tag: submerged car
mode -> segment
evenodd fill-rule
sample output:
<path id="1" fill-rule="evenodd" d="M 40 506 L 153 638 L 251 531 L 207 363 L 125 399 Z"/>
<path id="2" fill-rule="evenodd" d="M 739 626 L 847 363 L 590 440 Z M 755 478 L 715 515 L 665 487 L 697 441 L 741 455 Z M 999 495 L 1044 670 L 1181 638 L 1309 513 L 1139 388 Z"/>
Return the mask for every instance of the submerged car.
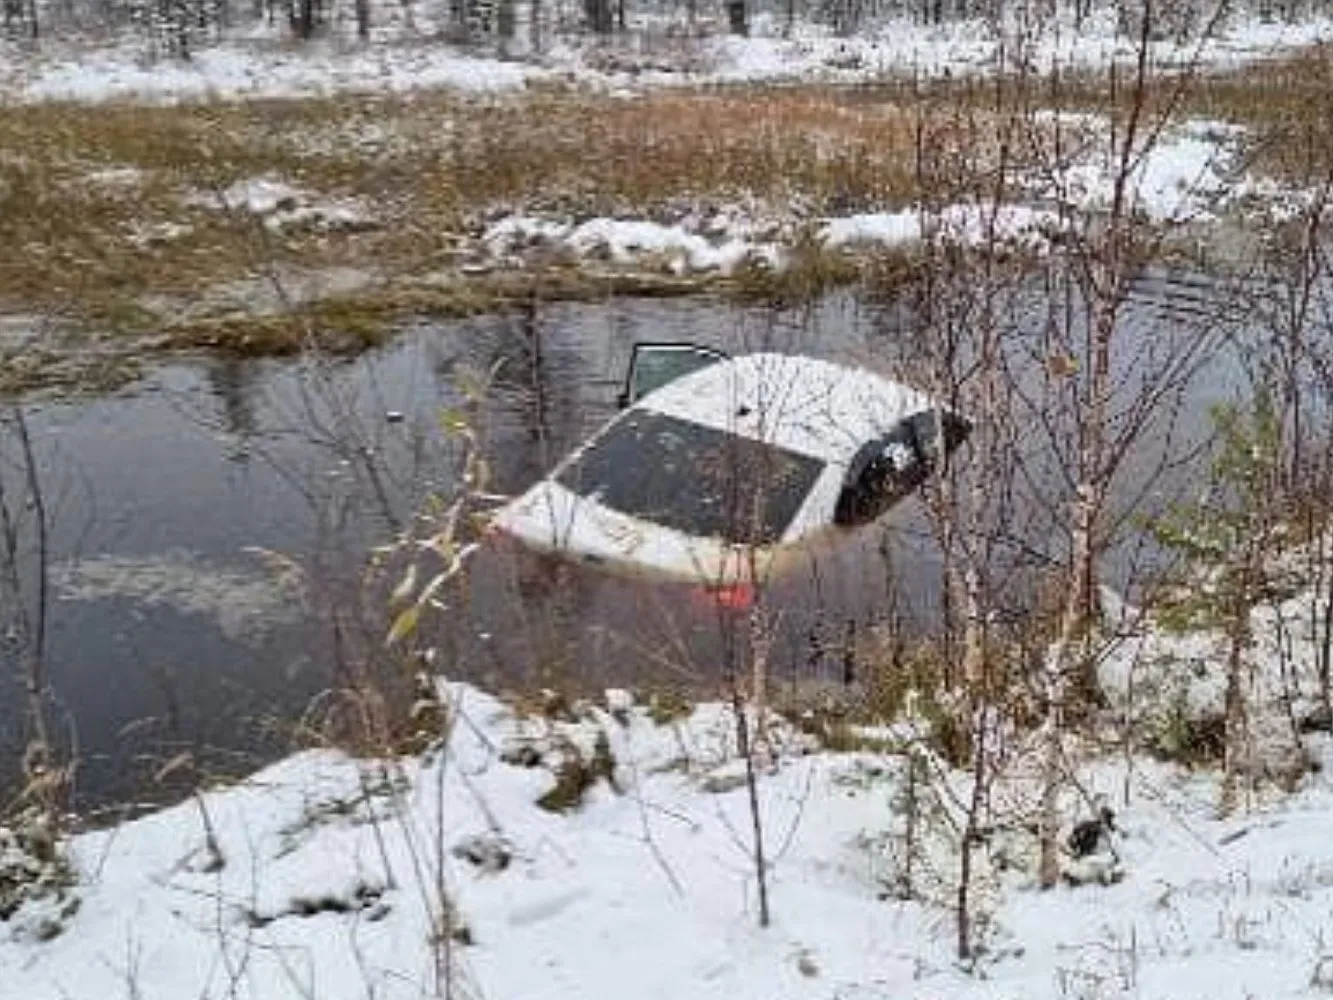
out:
<path id="1" fill-rule="evenodd" d="M 779 660 L 808 661 L 810 652 L 794 648 L 809 637 L 818 616 L 863 617 L 874 608 L 823 607 L 834 582 L 863 596 L 874 591 L 852 579 L 838 581 L 839 555 L 861 527 L 876 522 L 922 484 L 969 435 L 969 423 L 922 392 L 860 368 L 802 356 L 762 352 L 735 357 L 686 345 L 638 345 L 619 401 L 623 410 L 546 476 L 494 513 L 475 587 L 513 586 L 509 599 L 492 592 L 474 607 L 505 608 L 510 617 L 478 627 L 503 672 L 540 670 L 554 658 L 583 675 L 626 683 L 644 661 L 704 674 L 736 616 L 760 603 L 778 635 Z M 563 635 L 552 635 L 520 656 L 524 618 L 534 614 L 544 624 L 543 600 L 564 604 Z"/>

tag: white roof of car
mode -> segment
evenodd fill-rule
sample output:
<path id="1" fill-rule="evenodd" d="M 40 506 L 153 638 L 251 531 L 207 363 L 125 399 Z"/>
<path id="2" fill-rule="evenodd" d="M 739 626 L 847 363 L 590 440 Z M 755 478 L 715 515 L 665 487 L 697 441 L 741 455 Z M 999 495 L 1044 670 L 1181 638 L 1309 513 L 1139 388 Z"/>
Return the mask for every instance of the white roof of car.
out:
<path id="1" fill-rule="evenodd" d="M 861 368 L 806 357 L 771 353 L 753 353 L 713 364 L 675 380 L 643 398 L 636 406 L 762 441 L 844 466 L 862 445 L 890 430 L 909 414 L 938 407 L 938 403 L 924 393 Z"/>

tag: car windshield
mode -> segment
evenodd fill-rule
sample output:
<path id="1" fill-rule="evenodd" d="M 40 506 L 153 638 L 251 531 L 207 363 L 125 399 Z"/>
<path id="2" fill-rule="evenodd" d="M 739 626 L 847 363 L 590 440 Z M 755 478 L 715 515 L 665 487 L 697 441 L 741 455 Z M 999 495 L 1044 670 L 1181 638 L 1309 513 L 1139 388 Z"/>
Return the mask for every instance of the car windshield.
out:
<path id="1" fill-rule="evenodd" d="M 779 541 L 825 467 L 822 461 L 765 443 L 655 412 L 635 410 L 627 414 L 556 476 L 557 483 L 612 510 L 697 536 L 718 537 L 735 544 L 768 545 Z"/>

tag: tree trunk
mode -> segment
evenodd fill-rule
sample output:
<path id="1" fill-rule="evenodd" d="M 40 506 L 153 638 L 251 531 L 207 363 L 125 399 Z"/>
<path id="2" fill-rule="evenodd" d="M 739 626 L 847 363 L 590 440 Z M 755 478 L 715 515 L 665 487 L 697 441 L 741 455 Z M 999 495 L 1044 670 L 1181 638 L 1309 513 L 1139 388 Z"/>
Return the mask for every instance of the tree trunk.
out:
<path id="1" fill-rule="evenodd" d="M 727 0 L 727 9 L 730 34 L 745 37 L 749 35 L 748 10 L 747 0 Z"/>
<path id="2" fill-rule="evenodd" d="M 585 19 L 589 30 L 598 35 L 607 35 L 611 33 L 614 23 L 610 0 L 584 0 Z"/>
<path id="3" fill-rule="evenodd" d="M 21 479 L 17 496 L 13 503 L 0 473 L 0 610 L 10 615 L 8 622 L 0 618 L 0 628 L 6 629 L 13 640 L 21 663 L 27 711 L 28 741 L 24 755 L 25 777 L 46 811 L 54 817 L 58 812 L 63 792 L 45 709 L 47 694 L 46 658 L 47 618 L 49 599 L 49 528 L 47 506 L 36 457 L 24 412 L 15 404 L 9 419 L 19 446 L 20 462 L 17 467 Z M 22 579 L 23 545 L 20 534 L 23 511 L 30 511 L 34 521 L 34 553 L 37 566 L 34 584 L 29 589 Z"/>
<path id="4" fill-rule="evenodd" d="M 1059 793 L 1064 783 L 1064 731 L 1069 708 L 1071 681 L 1087 668 L 1087 641 L 1090 613 L 1086 598 L 1093 571 L 1094 556 L 1093 529 L 1096 519 L 1096 488 L 1086 482 L 1080 485 L 1075 503 L 1069 587 L 1061 619 L 1059 634 L 1047 658 L 1045 679 L 1046 717 L 1043 723 L 1044 771 L 1040 822 L 1039 881 L 1042 888 L 1052 888 L 1059 879 Z"/>
<path id="5" fill-rule="evenodd" d="M 768 686 L 770 635 L 767 622 L 761 605 L 757 600 L 749 615 L 749 648 L 751 660 L 751 702 L 755 710 L 760 736 L 759 742 L 763 742 L 765 714 L 769 703 Z"/>
<path id="6" fill-rule="evenodd" d="M 1064 698 L 1062 679 L 1066 654 L 1061 641 L 1049 652 L 1045 673 L 1046 718 L 1043 722 L 1041 734 L 1043 760 L 1042 767 L 1042 792 L 1039 816 L 1039 856 L 1038 877 L 1040 886 L 1044 889 L 1053 888 L 1059 880 L 1060 870 L 1058 844 L 1059 822 L 1059 794 L 1062 784 L 1063 756 L 1063 718 L 1062 709 Z"/>

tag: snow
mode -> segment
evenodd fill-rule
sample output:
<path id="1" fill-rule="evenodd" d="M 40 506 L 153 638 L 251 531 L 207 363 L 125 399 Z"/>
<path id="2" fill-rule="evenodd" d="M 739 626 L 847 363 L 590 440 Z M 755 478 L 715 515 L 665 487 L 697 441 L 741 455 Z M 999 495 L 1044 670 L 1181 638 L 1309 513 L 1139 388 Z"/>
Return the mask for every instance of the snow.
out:
<path id="1" fill-rule="evenodd" d="M 348 198 L 337 199 L 317 198 L 279 178 L 269 177 L 254 177 L 239 181 L 218 192 L 193 191 L 186 195 L 183 204 L 228 212 L 237 211 L 263 217 L 264 225 L 272 231 L 278 231 L 289 226 L 311 224 L 323 229 L 354 228 L 371 224 L 374 216 L 361 200 Z M 157 238 L 174 238 L 168 234 L 156 233 Z"/>
<path id="2" fill-rule="evenodd" d="M 1019 42 L 1023 28 L 1009 23 L 1000 32 L 983 20 L 962 20 L 930 26 L 909 20 L 867 25 L 850 37 L 840 37 L 827 28 L 798 23 L 787 39 L 781 19 L 759 17 L 750 38 L 721 37 L 713 40 L 706 57 L 714 65 L 709 77 L 729 82 L 789 79 L 844 81 L 897 74 L 930 76 L 990 73 L 1019 51 L 1039 71 L 1055 66 L 1068 70 L 1105 68 L 1112 60 L 1126 62 L 1134 57 L 1134 43 L 1116 32 L 1114 10 L 1097 11 L 1079 27 L 1066 12 L 1030 27 L 1031 36 Z M 1161 69 L 1193 65 L 1216 69 L 1235 68 L 1333 38 L 1333 20 L 1319 15 L 1296 23 L 1272 23 L 1249 14 L 1240 14 L 1204 43 L 1193 35 L 1180 42 L 1167 38 L 1150 43 L 1150 63 Z"/>
<path id="3" fill-rule="evenodd" d="M 825 224 L 821 232 L 821 239 L 826 246 L 835 247 L 853 246 L 870 243 L 893 245 L 915 242 L 921 239 L 922 227 L 919 213 L 912 209 L 899 212 L 867 213 L 831 219 Z"/>
<path id="4" fill-rule="evenodd" d="M 1001 243 L 1044 249 L 1048 245 L 1043 235 L 1053 227 L 1062 228 L 1061 220 L 1055 212 L 1023 205 L 964 205 L 949 206 L 937 213 L 927 214 L 915 209 L 888 213 L 866 213 L 828 220 L 821 231 L 822 242 L 829 248 L 854 248 L 860 245 L 875 244 L 898 246 L 918 243 L 932 230 L 943 240 L 961 245 L 980 245 L 994 239 Z"/>
<path id="5" fill-rule="evenodd" d="M 701 225 L 700 220 L 668 226 L 647 220 L 594 218 L 577 225 L 525 215 L 511 215 L 492 223 L 481 237 L 480 246 L 491 259 L 514 260 L 535 246 L 557 247 L 580 260 L 602 260 L 622 266 L 663 265 L 675 274 L 730 274 L 747 263 L 780 270 L 789 262 L 788 246 L 802 226 L 795 216 L 767 228 L 776 238 L 754 239 L 755 226 L 745 215 L 714 217 L 707 225 L 721 232 L 708 237 L 688 227 Z M 1047 250 L 1051 233 L 1068 227 L 1053 210 L 1018 204 L 995 206 L 967 204 L 950 206 L 927 217 L 918 208 L 823 218 L 816 231 L 817 242 L 826 249 L 853 252 L 876 246 L 902 247 L 920 243 L 928 230 L 944 241 L 976 246 L 992 237 L 1004 244 L 1036 250 Z"/>
<path id="6" fill-rule="evenodd" d="M 1038 250 L 1048 249 L 1051 235 L 1069 231 L 1076 220 L 1112 209 L 1118 165 L 1115 153 L 1100 137 L 1108 134 L 1109 122 L 1096 115 L 1059 115 L 1059 126 L 1075 130 L 1083 139 L 1080 151 L 1049 179 L 1015 178 L 1015 187 L 1025 189 L 1036 204 L 957 204 L 927 215 L 916 209 L 828 219 L 820 233 L 826 247 L 850 247 L 869 244 L 900 246 L 921 241 L 929 227 L 936 226 L 939 238 L 965 246 L 987 244 L 992 236 L 1000 242 Z M 1187 121 L 1141 144 L 1132 157 L 1126 190 L 1126 208 L 1158 224 L 1213 222 L 1232 209 L 1249 210 L 1257 204 L 1274 219 L 1298 211 L 1311 195 L 1247 173 L 1243 166 L 1241 145 L 1246 130 L 1230 123 L 1196 119 Z M 1045 115 L 1041 119 L 1054 127 L 1056 116 Z"/>
<path id="7" fill-rule="evenodd" d="M 369 91 L 399 92 L 446 88 L 477 94 L 521 88 L 530 77 L 544 75 L 540 70 L 513 63 L 462 54 L 450 47 L 419 45 L 384 46 L 348 51 L 314 43 L 302 49 L 239 42 L 198 50 L 189 62 L 167 60 L 145 61 L 139 46 L 125 45 L 59 54 L 37 62 L 16 58 L 18 68 L 0 72 L 0 89 L 25 102 L 68 100 L 84 102 L 131 99 L 158 102 L 252 98 L 296 98 Z"/>
<path id="8" fill-rule="evenodd" d="M 102 168 L 92 171 L 86 175 L 86 180 L 95 186 L 112 189 L 134 189 L 140 187 L 146 179 L 146 172 L 139 168 L 131 165 L 122 165 Z"/>
<path id="9" fill-rule="evenodd" d="M 803 356 L 753 351 L 684 375 L 643 399 L 642 407 L 676 418 L 767 443 L 844 468 L 865 443 L 891 431 L 910 415 L 935 409 L 940 404 L 918 389 L 863 368 Z"/>
<path id="10" fill-rule="evenodd" d="M 675 274 L 716 272 L 729 275 L 746 262 L 758 262 L 774 267 L 780 260 L 778 248 L 773 243 L 756 243 L 735 235 L 716 242 L 679 224 L 669 226 L 647 220 L 631 219 L 593 218 L 576 225 L 523 216 L 509 216 L 491 225 L 482 236 L 481 244 L 492 255 L 503 256 L 536 243 L 555 244 L 580 257 L 607 260 L 616 264 L 641 264 L 651 257 Z"/>
<path id="11" fill-rule="evenodd" d="M 1242 167 L 1240 145 L 1245 135 L 1244 129 L 1226 123 L 1204 120 L 1190 120 L 1161 136 L 1149 149 L 1135 149 L 1130 175 L 1130 207 L 1156 222 L 1172 223 L 1214 219 L 1218 212 L 1251 194 L 1253 183 Z M 1104 209 L 1112 205 L 1116 172 L 1115 151 L 1101 143 L 1061 173 L 1059 178 L 1042 192 L 1090 210 Z"/>
<path id="12" fill-rule="evenodd" d="M 1316 996 L 1333 909 L 1333 844 L 1327 834 L 1333 789 L 1326 778 L 1310 778 L 1296 794 L 1249 816 L 1217 820 L 1213 778 L 1147 762 L 1093 761 L 1080 774 L 1091 791 L 1110 795 L 1118 812 L 1114 848 L 1126 875 L 1117 885 L 1032 891 L 1030 846 L 1020 829 L 981 850 L 977 903 L 986 954 L 971 972 L 954 961 L 950 900 L 958 863 L 951 830 L 966 780 L 920 749 L 929 780 L 913 899 L 901 899 L 904 759 L 900 753 L 829 754 L 775 719 L 765 728 L 772 767 L 760 769 L 759 790 L 770 861 L 772 926 L 759 928 L 748 848 L 749 828 L 729 709 L 713 703 L 656 723 L 641 703 L 618 715 L 587 705 L 570 722 L 523 716 L 475 688 L 445 687 L 452 725 L 446 750 L 394 766 L 322 751 L 299 754 L 237 785 L 111 830 L 80 835 L 70 845 L 81 903 L 56 939 L 40 943 L 31 931 L 42 906 L 31 902 L 0 928 L 0 969 L 7 996 L 49 1000 L 72 996 L 412 999 L 434 993 L 430 937 L 439 920 L 437 871 L 472 942 L 454 945 L 460 996 L 580 999 L 611 996 L 743 1000 L 785 997 L 928 1000 L 1053 996 L 1231 1000 Z M 536 807 L 563 755 L 590 754 L 602 732 L 617 766 L 577 809 L 559 814 Z M 1003 790 L 1027 795 L 1018 772 Z"/>
<path id="13" fill-rule="evenodd" d="M 1326 599 L 1313 588 L 1299 586 L 1300 572 L 1289 567 L 1271 576 L 1272 599 L 1250 611 L 1251 640 L 1241 645 L 1241 693 L 1245 701 L 1248 745 L 1241 766 L 1259 775 L 1278 779 L 1300 765 L 1304 754 L 1299 735 L 1305 729 L 1314 728 L 1323 708 L 1318 698 L 1320 646 L 1318 626 Z M 1210 724 L 1218 734 L 1226 713 L 1227 664 L 1231 646 L 1228 636 L 1214 628 L 1169 629 L 1142 610 L 1126 606 L 1120 609 L 1119 641 L 1099 666 L 1099 680 L 1119 715 L 1135 727 L 1144 742 L 1165 747 L 1189 734 L 1188 727 L 1203 735 Z M 1191 593 L 1206 593 L 1206 582 L 1193 585 Z"/>
<path id="14" fill-rule="evenodd" d="M 1106 139 L 1111 125 L 1102 115 L 1044 112 L 1036 117 L 1038 126 L 1065 130 L 1061 143 L 1072 151 L 1060 169 L 1015 175 L 1008 184 L 1015 200 L 1002 203 L 963 202 L 927 210 L 919 206 L 810 219 L 796 201 L 782 208 L 732 205 L 705 215 L 694 211 L 670 226 L 646 219 L 597 217 L 578 222 L 516 212 L 491 221 L 476 244 L 487 262 L 523 266 L 524 255 L 535 248 L 554 249 L 573 260 L 610 262 L 614 265 L 664 268 L 676 274 L 730 274 L 747 262 L 778 270 L 790 263 L 790 249 L 811 225 L 817 245 L 853 254 L 874 248 L 908 248 L 928 238 L 962 246 L 1000 245 L 1031 252 L 1046 253 L 1061 236 L 1076 232 L 1114 205 L 1119 156 Z M 1125 209 L 1160 225 L 1216 222 L 1228 214 L 1282 221 L 1308 206 L 1316 195 L 1249 172 L 1244 165 L 1245 128 L 1219 121 L 1190 118 L 1158 134 L 1148 129 L 1132 154 L 1125 190 Z"/>
<path id="15" fill-rule="evenodd" d="M 557 39 L 549 52 L 527 62 L 473 54 L 428 40 L 431 25 L 404 26 L 395 4 L 376 12 L 394 23 L 377 30 L 369 46 L 340 38 L 294 47 L 272 31 L 237 28 L 220 44 L 196 48 L 189 62 L 148 59 L 142 42 L 81 47 L 53 45 L 36 57 L 15 46 L 0 49 L 0 91 L 19 101 L 133 99 L 151 101 L 321 96 L 345 92 L 395 92 L 447 88 L 476 94 L 513 90 L 543 81 L 571 80 L 621 91 L 649 86 L 805 79 L 849 82 L 891 75 L 988 73 L 997 69 L 1002 53 L 1018 50 L 1013 41 L 981 21 L 956 21 L 931 27 L 906 19 L 867 23 L 854 37 L 840 38 L 827 28 L 799 20 L 789 34 L 781 18 L 757 16 L 748 39 L 719 34 L 700 40 L 649 41 L 664 37 L 669 25 L 650 18 L 639 19 L 644 55 L 632 46 L 605 48 L 594 43 L 574 44 Z M 1154 66 L 1167 69 L 1196 61 L 1206 67 L 1230 69 L 1333 38 L 1333 20 L 1316 16 L 1294 23 L 1270 23 L 1242 13 L 1205 44 L 1157 40 L 1150 51 Z M 1113 16 L 1093 17 L 1078 29 L 1065 15 L 1043 23 L 1024 51 L 1037 68 L 1094 69 L 1131 56 L 1131 44 L 1117 34 Z M 524 57 L 525 26 L 520 24 L 514 55 Z"/>

